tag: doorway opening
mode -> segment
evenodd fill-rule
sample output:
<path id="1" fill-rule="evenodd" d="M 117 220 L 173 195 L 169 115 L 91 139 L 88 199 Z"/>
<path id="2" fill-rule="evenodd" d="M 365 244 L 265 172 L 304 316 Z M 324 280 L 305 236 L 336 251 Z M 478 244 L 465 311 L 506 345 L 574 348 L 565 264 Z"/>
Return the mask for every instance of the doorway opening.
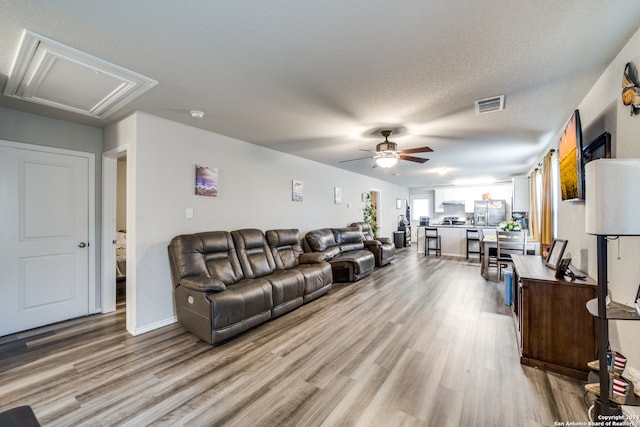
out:
<path id="1" fill-rule="evenodd" d="M 127 160 L 126 152 L 117 158 L 116 183 L 116 260 L 116 310 L 126 310 L 126 276 L 127 230 Z"/>
<path id="2" fill-rule="evenodd" d="M 376 189 L 370 189 L 371 199 L 371 204 L 373 208 L 373 213 L 371 221 L 372 228 L 378 231 L 378 236 L 380 231 L 381 217 L 381 213 L 380 209 L 381 203 L 381 191 Z"/>
<path id="3" fill-rule="evenodd" d="M 135 234 L 133 218 L 131 157 L 128 154 L 128 146 L 124 145 L 103 154 L 103 209 L 102 240 L 101 303 L 101 313 L 107 313 L 121 310 L 125 312 L 126 322 L 126 328 L 131 334 L 134 329 L 132 324 L 135 317 L 135 265 L 133 264 L 135 243 Z"/>

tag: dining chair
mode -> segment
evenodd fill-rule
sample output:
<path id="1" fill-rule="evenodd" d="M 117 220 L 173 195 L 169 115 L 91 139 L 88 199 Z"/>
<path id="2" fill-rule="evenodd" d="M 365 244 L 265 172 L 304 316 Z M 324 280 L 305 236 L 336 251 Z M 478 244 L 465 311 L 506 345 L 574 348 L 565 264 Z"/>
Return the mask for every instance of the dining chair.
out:
<path id="1" fill-rule="evenodd" d="M 524 255 L 526 254 L 526 246 L 527 232 L 523 230 L 524 231 L 497 231 L 497 253 L 496 255 L 497 259 L 498 277 L 500 281 L 502 277 L 502 268 L 506 267 L 512 263 L 512 256 L 517 254 Z"/>
<path id="2" fill-rule="evenodd" d="M 485 246 L 483 242 L 486 236 L 486 235 L 495 237 L 497 238 L 496 229 L 488 230 L 479 229 L 481 234 L 480 243 L 481 241 L 480 250 L 480 261 L 483 265 L 485 256 L 487 257 L 486 265 L 487 269 L 491 267 L 496 267 L 498 270 L 497 253 L 497 247 L 488 247 L 488 253 L 485 253 Z M 489 233 L 485 235 L 485 231 L 489 231 Z"/>

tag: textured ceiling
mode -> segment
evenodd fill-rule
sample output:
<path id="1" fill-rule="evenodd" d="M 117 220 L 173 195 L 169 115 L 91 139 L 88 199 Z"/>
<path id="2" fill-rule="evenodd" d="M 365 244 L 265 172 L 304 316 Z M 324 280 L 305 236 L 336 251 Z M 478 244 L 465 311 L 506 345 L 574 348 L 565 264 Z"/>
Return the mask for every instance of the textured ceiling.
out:
<path id="1" fill-rule="evenodd" d="M 452 1 L 436 0 L 370 1 L 319 0 L 225 1 L 113 0 L 101 2 L 78 0 L 0 0 L 0 89 L 6 82 L 24 28 L 157 80 L 160 84 L 105 120 L 88 118 L 1 96 L 0 105 L 101 127 L 138 110 L 292 154 L 411 187 L 448 184 L 457 179 L 503 178 L 526 173 L 613 58 L 640 26 L 640 2 L 624 0 L 532 0 Z M 373 149 L 383 138 L 371 131 L 385 126 L 402 130 L 392 138 L 400 150 L 429 145 L 435 152 L 417 155 L 431 160 L 423 164 L 402 161 L 391 170 L 373 169 L 369 159 L 343 163 L 339 161 L 366 156 L 360 149 Z M 506 94 L 506 110 L 475 116 L 474 100 Z M 204 120 L 194 120 L 187 112 L 194 109 L 205 111 Z M 448 168 L 449 174 L 437 175 L 438 168 Z"/>

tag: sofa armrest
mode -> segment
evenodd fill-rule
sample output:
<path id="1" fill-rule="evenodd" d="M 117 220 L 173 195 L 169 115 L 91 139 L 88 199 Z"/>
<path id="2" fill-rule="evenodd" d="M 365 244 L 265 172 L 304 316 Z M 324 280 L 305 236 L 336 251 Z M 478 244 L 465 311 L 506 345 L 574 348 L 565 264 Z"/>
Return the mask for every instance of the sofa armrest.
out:
<path id="1" fill-rule="evenodd" d="M 180 280 L 180 285 L 184 287 L 194 291 L 205 292 L 220 292 L 226 290 L 225 284 L 218 280 L 202 276 L 188 276 L 190 277 L 185 277 Z"/>
<path id="2" fill-rule="evenodd" d="M 388 244 L 393 243 L 391 238 L 389 237 L 378 237 L 377 240 L 383 244 Z"/>
<path id="3" fill-rule="evenodd" d="M 300 254 L 299 259 L 299 263 L 302 264 L 313 264 L 322 262 L 325 258 L 323 253 L 321 252 L 310 252 L 308 253 L 304 253 Z"/>
<path id="4" fill-rule="evenodd" d="M 364 246 L 368 248 L 369 247 L 377 247 L 381 246 L 382 243 L 378 240 L 365 240 L 364 242 Z"/>

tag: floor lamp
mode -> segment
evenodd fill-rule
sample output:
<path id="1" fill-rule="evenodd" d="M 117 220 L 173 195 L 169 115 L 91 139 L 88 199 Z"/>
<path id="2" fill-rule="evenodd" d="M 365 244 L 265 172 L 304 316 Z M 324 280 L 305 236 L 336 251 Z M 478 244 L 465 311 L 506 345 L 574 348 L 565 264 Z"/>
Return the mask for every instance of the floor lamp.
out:
<path id="1" fill-rule="evenodd" d="M 598 332 L 598 347 L 600 394 L 595 406 L 595 415 L 618 415 L 622 413 L 618 405 L 611 405 L 609 398 L 609 380 L 607 359 L 608 327 L 606 297 L 608 293 L 607 252 L 607 238 L 615 236 L 640 236 L 640 222 L 630 220 L 629 214 L 640 212 L 640 159 L 599 159 L 585 164 L 585 233 L 597 236 Z"/>

